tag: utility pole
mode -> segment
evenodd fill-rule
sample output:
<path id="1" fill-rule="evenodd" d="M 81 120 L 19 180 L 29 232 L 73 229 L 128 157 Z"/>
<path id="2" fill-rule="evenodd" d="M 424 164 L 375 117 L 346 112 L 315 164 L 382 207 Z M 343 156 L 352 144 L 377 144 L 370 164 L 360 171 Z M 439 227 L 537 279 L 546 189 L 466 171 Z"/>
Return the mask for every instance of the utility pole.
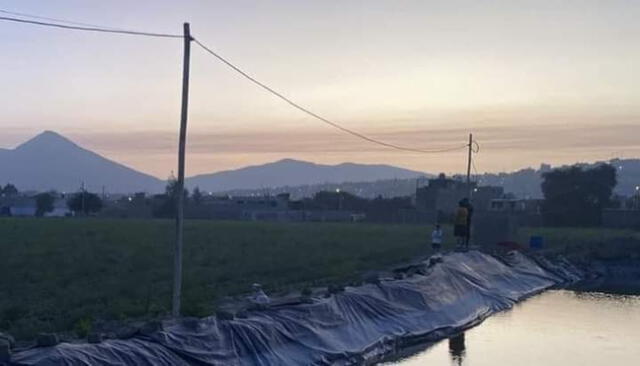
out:
<path id="1" fill-rule="evenodd" d="M 178 159 L 178 175 L 176 185 L 176 200 L 177 204 L 176 211 L 176 237 L 174 257 L 173 300 L 172 298 L 172 315 L 176 317 L 180 316 L 182 281 L 182 262 L 183 240 L 184 200 L 185 151 L 188 110 L 189 78 L 190 54 L 190 46 L 192 40 L 189 23 L 183 23 L 184 39 L 183 69 L 182 88 L 182 96 Z"/>
<path id="2" fill-rule="evenodd" d="M 471 181 L 470 177 L 472 160 L 472 134 L 470 133 L 469 135 L 468 152 L 467 175 L 467 180 L 468 198 L 471 199 Z"/>

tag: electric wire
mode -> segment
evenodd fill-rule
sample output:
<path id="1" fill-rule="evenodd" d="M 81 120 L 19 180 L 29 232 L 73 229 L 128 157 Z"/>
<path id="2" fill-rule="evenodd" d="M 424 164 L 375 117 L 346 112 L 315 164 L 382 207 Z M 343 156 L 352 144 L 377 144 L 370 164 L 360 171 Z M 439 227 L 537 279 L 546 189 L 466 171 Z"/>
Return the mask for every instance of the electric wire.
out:
<path id="1" fill-rule="evenodd" d="M 190 38 L 204 50 L 248 80 L 302 112 L 320 121 L 341 131 L 366 141 L 382 146 L 398 150 L 421 153 L 441 153 L 459 150 L 468 147 L 468 144 L 464 144 L 446 148 L 426 149 L 416 148 L 403 146 L 379 140 L 368 136 L 345 127 L 318 114 L 300 105 L 247 73 L 196 39 L 192 37 Z M 74 22 L 53 18 L 8 11 L 0 9 L 0 12 L 7 14 L 56 21 L 55 23 L 1 16 L 0 21 L 5 21 L 51 27 L 74 30 L 121 34 L 167 38 L 184 38 L 183 35 L 163 33 L 146 32 L 104 27 L 97 26 L 86 23 Z M 62 22 L 68 24 L 60 24 Z"/>
<path id="2" fill-rule="evenodd" d="M 471 164 L 474 172 L 475 178 L 475 180 L 479 185 L 480 181 L 480 175 L 476 167 L 475 161 L 476 159 L 472 156 L 471 160 Z M 471 149 L 474 154 L 476 154 L 480 151 L 480 147 L 477 141 L 473 140 L 471 144 Z"/>
<path id="3" fill-rule="evenodd" d="M 476 140 L 473 140 L 471 144 L 472 144 L 472 152 L 474 153 L 478 153 L 480 150 L 480 146 Z M 466 146 L 468 146 L 467 144 Z"/>
<path id="4" fill-rule="evenodd" d="M 469 144 L 458 145 L 458 146 L 439 149 L 422 149 L 402 146 L 378 140 L 342 126 L 339 124 L 321 116 L 314 112 L 302 106 L 265 84 L 258 80 L 203 44 L 198 39 L 194 38 L 192 40 L 204 50 L 229 67 L 253 83 L 302 112 L 316 119 L 337 129 L 366 141 L 386 147 L 404 151 L 423 153 L 438 153 L 459 150 L 467 147 Z"/>
<path id="5" fill-rule="evenodd" d="M 65 23 L 73 25 L 100 28 L 118 30 L 123 30 L 115 27 L 104 26 L 88 23 L 79 22 L 62 19 L 37 15 L 25 13 L 11 11 L 0 9 L 0 13 L 21 17 L 28 18 L 51 21 L 59 23 Z"/>
<path id="6" fill-rule="evenodd" d="M 31 20 L 0 16 L 0 21 L 6 21 L 52 27 L 65 29 L 98 32 L 122 34 L 153 37 L 168 38 L 185 38 L 181 35 L 162 33 L 145 32 L 128 30 L 115 29 L 107 28 L 69 25 Z"/>
<path id="7" fill-rule="evenodd" d="M 479 182 L 480 176 L 480 174 L 479 174 L 475 164 L 475 159 L 472 159 L 471 161 L 475 177 L 476 182 Z"/>

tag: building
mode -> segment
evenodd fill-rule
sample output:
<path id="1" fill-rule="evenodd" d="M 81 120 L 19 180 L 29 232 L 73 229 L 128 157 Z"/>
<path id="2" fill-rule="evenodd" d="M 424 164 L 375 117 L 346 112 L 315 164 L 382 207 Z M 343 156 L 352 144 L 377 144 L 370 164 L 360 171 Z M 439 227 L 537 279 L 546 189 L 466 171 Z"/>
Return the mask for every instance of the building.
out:
<path id="1" fill-rule="evenodd" d="M 472 181 L 470 186 L 465 182 L 458 180 L 447 178 L 444 174 L 440 174 L 437 178 L 429 179 L 426 186 L 416 188 L 416 192 L 415 205 L 417 210 L 426 211 L 433 211 L 441 213 L 445 215 L 452 215 L 455 211 L 460 200 L 469 196 L 469 192 L 477 188 L 476 183 Z"/>
<path id="2" fill-rule="evenodd" d="M 489 210 L 492 211 L 519 213 L 540 214 L 543 200 L 539 199 L 527 199 L 505 198 L 495 198 L 490 200 Z"/>
<path id="3" fill-rule="evenodd" d="M 289 208 L 289 193 L 283 193 L 275 196 L 268 195 L 256 196 L 205 196 L 197 210 L 197 214 L 194 209 L 193 215 L 203 218 L 237 220 L 262 221 L 289 221 L 291 215 Z"/>
<path id="4" fill-rule="evenodd" d="M 63 197 L 56 197 L 56 198 L 53 204 L 53 210 L 44 214 L 47 217 L 65 217 L 72 216 L 73 212 L 68 207 L 66 199 Z"/>
<path id="5" fill-rule="evenodd" d="M 191 218 L 228 220 L 294 222 L 310 221 L 315 222 L 356 222 L 365 220 L 364 214 L 347 210 L 334 209 L 312 210 L 306 209 L 301 201 L 291 201 L 289 193 L 283 193 L 276 195 L 234 196 L 205 196 L 198 206 L 191 206 L 187 208 L 186 215 Z"/>
<path id="6" fill-rule="evenodd" d="M 31 217 L 36 216 L 37 205 L 35 196 L 17 195 L 18 196 L 4 197 L 0 198 L 0 216 L 27 217 Z M 66 200 L 61 196 L 54 195 L 53 210 L 44 214 L 45 217 L 61 217 L 70 216 L 71 212 L 67 206 Z"/>
<path id="7" fill-rule="evenodd" d="M 491 202 L 496 199 L 506 196 L 504 192 L 504 188 L 497 186 L 480 186 L 473 189 L 471 197 L 472 202 L 476 211 L 485 211 L 491 209 Z"/>
<path id="8" fill-rule="evenodd" d="M 489 209 L 491 200 L 504 196 L 504 191 L 502 187 L 490 186 L 477 186 L 477 182 L 472 182 L 468 184 L 464 181 L 456 179 L 448 178 L 442 173 L 437 178 L 429 179 L 427 185 L 416 188 L 415 202 L 415 206 L 418 211 L 427 212 L 435 212 L 440 217 L 450 216 L 454 214 L 460 200 L 466 197 L 469 197 L 476 211 L 485 211 Z"/>
<path id="9" fill-rule="evenodd" d="M 538 227 L 542 225 L 542 220 L 541 209 L 543 200 L 539 199 L 527 199 L 505 198 L 495 198 L 490 201 L 489 212 L 494 215 L 499 214 L 511 216 L 521 226 Z"/>

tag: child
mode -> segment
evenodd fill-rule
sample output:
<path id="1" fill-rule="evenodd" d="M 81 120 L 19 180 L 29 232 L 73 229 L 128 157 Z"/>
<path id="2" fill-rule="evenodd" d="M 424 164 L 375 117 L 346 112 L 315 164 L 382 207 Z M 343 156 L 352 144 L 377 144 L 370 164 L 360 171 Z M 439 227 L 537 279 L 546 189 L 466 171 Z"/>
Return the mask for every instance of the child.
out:
<path id="1" fill-rule="evenodd" d="M 443 236 L 443 232 L 440 225 L 436 224 L 434 229 L 431 235 L 432 248 L 434 252 L 439 252 L 442 246 Z"/>

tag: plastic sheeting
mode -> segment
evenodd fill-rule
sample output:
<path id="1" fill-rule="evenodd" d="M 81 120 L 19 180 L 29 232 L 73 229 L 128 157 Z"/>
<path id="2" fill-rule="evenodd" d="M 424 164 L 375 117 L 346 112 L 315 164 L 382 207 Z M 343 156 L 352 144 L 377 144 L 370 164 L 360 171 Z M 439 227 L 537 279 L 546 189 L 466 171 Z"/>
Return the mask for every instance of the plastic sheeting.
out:
<path id="1" fill-rule="evenodd" d="M 404 345 L 414 342 L 436 340 L 476 324 L 495 312 L 507 309 L 520 300 L 554 285 L 578 279 L 581 274 L 566 261 L 532 260 L 516 252 L 503 260 L 474 251 L 466 253 L 454 253 L 443 256 L 442 261 L 431 266 L 423 273 L 400 280 L 384 280 L 380 283 L 346 288 L 344 292 L 325 298 L 314 298 L 312 303 L 291 305 L 249 312 L 245 319 L 221 320 L 211 317 L 194 322 L 175 321 L 165 322 L 163 330 L 147 335 L 139 335 L 127 340 L 107 340 L 99 344 L 78 344 L 64 343 L 50 348 L 34 348 L 15 353 L 12 358 L 13 365 L 331 365 L 346 365 L 372 362 Z"/>

